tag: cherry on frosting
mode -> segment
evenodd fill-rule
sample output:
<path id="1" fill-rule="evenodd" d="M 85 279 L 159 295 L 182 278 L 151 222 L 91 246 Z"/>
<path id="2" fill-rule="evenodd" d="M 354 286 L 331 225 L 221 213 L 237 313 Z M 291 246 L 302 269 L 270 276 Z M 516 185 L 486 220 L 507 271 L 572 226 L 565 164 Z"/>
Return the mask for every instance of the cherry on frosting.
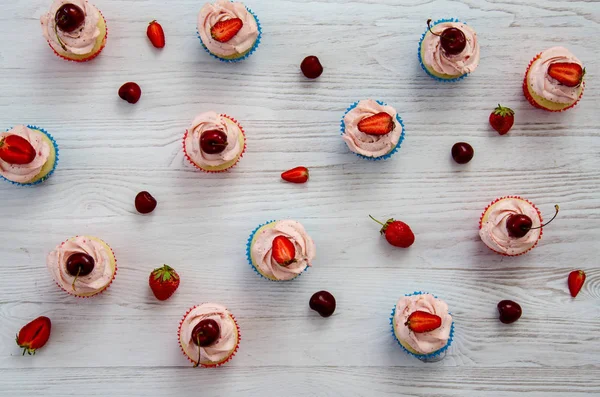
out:
<path id="1" fill-rule="evenodd" d="M 452 55 L 456 55 L 461 53 L 466 47 L 466 38 L 464 34 L 460 29 L 453 27 L 447 28 L 440 34 L 434 33 L 431 29 L 430 22 L 431 24 L 431 18 L 427 22 L 428 27 L 430 32 L 435 35 L 440 37 L 441 46 L 446 53 Z"/>
<path id="2" fill-rule="evenodd" d="M 75 253 L 70 256 L 67 260 L 66 265 L 67 271 L 70 275 L 75 277 L 82 276 L 86 276 L 90 274 L 93 270 L 95 265 L 95 261 L 90 255 L 83 253 Z"/>
<path id="3" fill-rule="evenodd" d="M 61 6 L 57 11 L 55 15 L 55 23 L 57 27 L 61 30 L 65 32 L 70 33 L 82 26 L 85 20 L 85 14 L 83 10 L 75 4 L 68 3 Z"/>

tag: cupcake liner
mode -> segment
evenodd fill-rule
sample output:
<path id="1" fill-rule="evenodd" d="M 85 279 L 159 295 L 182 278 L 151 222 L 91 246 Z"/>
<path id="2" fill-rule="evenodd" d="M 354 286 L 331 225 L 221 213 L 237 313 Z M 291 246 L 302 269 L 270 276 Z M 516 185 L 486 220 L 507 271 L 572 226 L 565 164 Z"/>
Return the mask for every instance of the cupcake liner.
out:
<path id="1" fill-rule="evenodd" d="M 451 344 L 453 340 L 454 334 L 454 321 L 452 321 L 449 337 L 447 342 L 445 346 L 438 350 L 434 352 L 427 354 L 416 354 L 410 351 L 403 346 L 398 339 L 394 331 L 394 318 L 396 307 L 395 305 L 392 310 L 390 319 L 391 331 L 394 338 L 398 344 L 404 351 L 410 355 L 415 357 L 421 360 L 429 360 L 438 357 L 443 353 L 447 351 Z M 428 292 L 416 291 L 410 294 L 405 294 L 405 296 L 413 296 L 417 295 L 428 294 Z M 437 296 L 433 295 L 436 299 L 437 299 Z"/>
<path id="2" fill-rule="evenodd" d="M 271 281 L 278 282 L 291 281 L 296 279 L 309 269 L 309 265 L 304 269 L 302 273 L 299 274 L 295 277 L 289 280 L 284 280 L 272 279 L 265 276 L 259 271 L 253 263 L 251 255 L 251 247 L 254 236 L 258 230 L 262 227 L 271 223 L 276 222 L 275 220 L 271 220 L 264 223 L 258 225 L 251 233 L 248 239 L 246 246 L 246 255 L 248 262 L 256 274 L 257 274 L 262 278 Z"/>
<path id="3" fill-rule="evenodd" d="M 419 42 L 418 51 L 418 59 L 421 67 L 429 76 L 438 81 L 447 83 L 450 82 L 456 82 L 468 77 L 469 73 L 466 73 L 458 77 L 451 79 L 443 79 L 436 76 L 429 71 L 425 66 L 421 55 L 422 43 L 425 37 L 429 30 L 429 27 L 422 35 Z M 467 24 L 455 18 L 451 18 L 449 19 L 441 19 L 434 22 L 431 26 L 432 29 L 436 25 L 441 23 L 452 22 L 457 22 Z"/>
<path id="4" fill-rule="evenodd" d="M 56 285 L 63 291 L 70 295 L 78 298 L 85 299 L 95 297 L 101 294 L 109 288 L 112 284 L 116 277 L 118 269 L 117 259 L 115 254 L 111 247 L 105 242 L 99 238 L 95 237 L 97 239 L 101 241 L 110 248 L 112 254 L 115 261 L 115 270 L 112 278 L 107 286 L 101 290 L 92 295 L 87 296 L 83 296 L 75 294 L 70 291 L 68 291 L 62 287 L 59 283 L 55 282 Z M 65 244 L 69 239 L 60 244 L 61 246 Z M 78 235 L 73 237 L 79 237 Z"/>
<path id="5" fill-rule="evenodd" d="M 108 36 L 108 26 L 105 18 L 102 13 L 98 10 L 105 23 L 106 31 L 105 36 L 103 40 L 103 43 L 99 49 L 94 53 L 88 57 L 83 59 L 72 59 L 65 56 L 57 52 L 48 40 L 47 42 L 50 47 L 57 56 L 63 59 L 68 61 L 82 63 L 90 61 L 94 59 L 101 53 L 105 46 Z"/>
<path id="6" fill-rule="evenodd" d="M 234 357 L 237 352 L 239 348 L 239 344 L 241 340 L 241 335 L 239 326 L 233 314 L 229 313 L 230 316 L 236 325 L 238 338 L 237 343 L 231 354 L 221 362 L 212 364 L 200 364 L 197 366 L 204 368 L 215 368 L 223 365 L 228 362 Z M 183 354 L 192 364 L 196 365 L 197 362 L 188 356 L 185 352 L 181 343 L 180 335 L 181 329 L 183 322 L 189 313 L 200 305 L 195 305 L 186 312 L 179 324 L 177 335 L 178 343 Z"/>
<path id="7" fill-rule="evenodd" d="M 262 28 L 259 20 L 256 15 L 250 8 L 246 7 L 247 11 L 253 16 L 257 24 L 258 30 L 258 35 L 252 48 L 244 55 L 238 58 L 230 59 L 222 58 L 212 53 L 206 46 L 203 41 L 197 29 L 197 36 L 199 39 L 203 48 L 208 54 L 214 58 L 226 63 L 235 63 L 243 61 L 256 51 L 261 41 L 262 35 Z"/>
<path id="8" fill-rule="evenodd" d="M 481 229 L 484 216 L 490 207 L 495 204 L 501 200 L 510 198 L 523 200 L 530 204 L 536 211 L 538 215 L 540 220 L 540 224 L 543 224 L 543 220 L 542 215 L 538 208 L 530 201 L 519 196 L 504 196 L 493 201 L 485 208 L 480 217 L 479 224 L 479 229 Z M 527 253 L 537 246 L 542 237 L 543 233 L 543 228 L 541 228 L 539 237 L 535 244 L 530 248 L 526 251 L 522 253 L 513 255 L 508 254 L 497 251 L 486 245 L 490 250 L 494 252 L 503 256 L 513 257 L 523 255 Z"/>
<path id="9" fill-rule="evenodd" d="M 547 108 L 536 102 L 529 92 L 527 80 L 527 76 L 532 65 L 537 59 L 539 59 L 542 53 L 540 52 L 530 61 L 525 73 L 522 86 L 524 95 L 527 100 L 530 104 L 536 108 L 547 111 L 552 112 L 563 112 L 567 110 L 572 108 L 578 104 L 582 97 L 585 90 L 585 82 L 582 82 L 582 90 L 577 100 L 571 105 L 563 109 L 559 110 L 554 110 Z"/>
<path id="10" fill-rule="evenodd" d="M 32 125 L 27 125 L 27 128 L 33 129 L 42 133 L 47 136 L 50 141 L 51 141 L 55 151 L 55 158 L 53 167 L 45 176 L 38 180 L 34 182 L 28 183 L 21 183 L 10 180 L 0 175 L 0 179 L 7 181 L 14 185 L 21 186 L 32 186 L 40 184 L 49 178 L 54 172 L 59 161 L 59 149 L 57 144 L 55 140 L 52 135 L 42 128 Z M 5 131 L 10 131 L 11 127 Z"/>
<path id="11" fill-rule="evenodd" d="M 229 167 L 225 169 L 216 171 L 212 170 L 208 170 L 203 168 L 199 166 L 191 159 L 186 150 L 185 141 L 190 130 L 186 130 L 183 139 L 183 148 L 184 154 L 188 161 L 196 168 L 206 173 L 222 173 L 227 171 L 231 169 L 237 165 L 243 156 L 246 150 L 247 145 L 246 143 L 247 141 L 244 130 L 237 120 L 232 117 L 225 114 L 220 114 L 220 116 L 227 118 L 235 123 L 239 127 L 242 134 L 244 138 L 244 146 L 241 153 L 235 163 Z"/>
<path id="12" fill-rule="evenodd" d="M 361 158 L 374 161 L 385 160 L 389 159 L 391 156 L 397 152 L 405 138 L 405 126 L 401 118 L 397 112 L 396 119 L 402 127 L 402 132 L 397 144 L 390 152 L 382 156 L 376 157 L 369 157 L 358 153 L 352 152 L 353 153 Z M 341 120 L 341 135 L 344 135 L 345 131 L 345 124 L 344 119 L 345 115 L 353 109 L 358 105 L 359 101 L 353 103 L 350 107 L 348 107 Z M 387 104 L 380 100 L 376 100 L 377 103 L 383 106 L 387 106 Z"/>

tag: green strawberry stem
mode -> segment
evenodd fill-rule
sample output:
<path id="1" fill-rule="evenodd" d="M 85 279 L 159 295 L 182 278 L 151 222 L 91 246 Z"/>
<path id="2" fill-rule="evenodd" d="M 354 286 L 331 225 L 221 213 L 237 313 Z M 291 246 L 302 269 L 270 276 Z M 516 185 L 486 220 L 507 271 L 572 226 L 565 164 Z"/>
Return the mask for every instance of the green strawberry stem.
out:
<path id="1" fill-rule="evenodd" d="M 379 221 L 370 215 L 369 216 L 370 218 L 376 222 L 383 226 L 387 226 L 385 224 Z"/>

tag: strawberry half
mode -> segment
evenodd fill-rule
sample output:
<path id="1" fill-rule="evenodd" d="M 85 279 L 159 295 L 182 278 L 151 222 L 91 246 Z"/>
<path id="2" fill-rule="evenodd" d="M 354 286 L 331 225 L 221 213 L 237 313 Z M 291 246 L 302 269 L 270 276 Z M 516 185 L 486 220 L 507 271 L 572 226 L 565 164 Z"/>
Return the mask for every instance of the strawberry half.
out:
<path id="1" fill-rule="evenodd" d="M 363 119 L 358 123 L 358 127 L 359 131 L 369 135 L 383 135 L 387 134 L 392 131 L 395 127 L 394 121 L 391 115 L 385 112 L 381 112 L 371 116 L 367 117 Z"/>
<path id="2" fill-rule="evenodd" d="M 512 127 L 514 123 L 514 111 L 508 107 L 504 107 L 499 104 L 495 109 L 490 115 L 489 120 L 490 125 L 501 135 L 505 135 Z"/>
<path id="3" fill-rule="evenodd" d="M 211 29 L 211 35 L 213 39 L 219 42 L 227 42 L 230 40 L 240 31 L 243 26 L 243 21 L 239 18 L 230 19 L 217 22 Z"/>
<path id="4" fill-rule="evenodd" d="M 44 346 L 49 339 L 51 330 L 51 322 L 49 318 L 44 316 L 41 316 L 22 327 L 16 337 L 16 343 L 23 349 L 23 356 L 26 352 L 30 355 L 35 354 L 36 350 Z"/>
<path id="5" fill-rule="evenodd" d="M 149 285 L 157 299 L 164 301 L 174 294 L 180 283 L 180 277 L 174 269 L 165 264 L 163 267 L 153 270 L 149 278 Z"/>
<path id="6" fill-rule="evenodd" d="M 286 181 L 293 183 L 297 183 L 299 184 L 307 182 L 309 178 L 309 172 L 306 167 L 300 166 L 286 171 L 281 174 L 281 178 Z"/>
<path id="7" fill-rule="evenodd" d="M 421 311 L 414 311 L 408 318 L 405 324 L 409 329 L 416 333 L 420 333 L 429 332 L 434 330 L 438 328 L 442 325 L 442 319 L 438 316 L 427 312 Z"/>
<path id="8" fill-rule="evenodd" d="M 287 237 L 283 236 L 278 236 L 273 240 L 272 247 L 272 256 L 275 261 L 282 266 L 287 266 L 294 262 L 295 262 L 295 258 L 296 250 L 294 245 Z"/>
<path id="9" fill-rule="evenodd" d="M 163 29 L 161 25 L 154 19 L 149 25 L 147 29 L 147 35 L 152 44 L 156 48 L 164 48 L 165 44 L 165 37 Z"/>
<path id="10" fill-rule="evenodd" d="M 560 83 L 569 87 L 578 87 L 582 82 L 585 74 L 585 70 L 580 65 L 576 63 L 564 62 L 557 62 L 551 64 L 548 69 L 548 75 L 555 79 Z"/>
<path id="11" fill-rule="evenodd" d="M 17 135 L 10 135 L 0 139 L 0 158 L 10 164 L 26 164 L 30 163 L 35 159 L 36 155 L 35 149 L 33 147 L 25 138 Z"/>
<path id="12" fill-rule="evenodd" d="M 584 271 L 580 270 L 576 270 L 571 272 L 568 277 L 568 286 L 572 297 L 576 297 L 580 291 L 586 279 L 586 275 Z"/>

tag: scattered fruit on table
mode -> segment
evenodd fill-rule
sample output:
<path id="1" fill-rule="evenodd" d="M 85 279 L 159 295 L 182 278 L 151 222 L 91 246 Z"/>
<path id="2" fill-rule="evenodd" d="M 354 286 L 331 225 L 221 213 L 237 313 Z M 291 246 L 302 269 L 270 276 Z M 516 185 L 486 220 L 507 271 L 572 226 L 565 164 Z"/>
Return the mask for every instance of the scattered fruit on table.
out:
<path id="1" fill-rule="evenodd" d="M 30 355 L 35 354 L 36 350 L 44 346 L 49 339 L 51 330 L 51 322 L 49 318 L 44 316 L 41 316 L 22 327 L 16 338 L 16 343 L 23 349 L 23 356 L 26 353 Z"/>
<path id="2" fill-rule="evenodd" d="M 301 70 L 305 77 L 312 79 L 318 78 L 323 72 L 323 68 L 319 60 L 316 56 L 308 56 L 301 62 Z"/>
<path id="3" fill-rule="evenodd" d="M 474 155 L 474 151 L 473 147 L 469 144 L 465 142 L 459 142 L 454 144 L 451 151 L 452 156 L 455 162 L 459 164 L 464 164 L 468 163 L 472 159 Z"/>
<path id="4" fill-rule="evenodd" d="M 490 115 L 489 120 L 490 125 L 501 135 L 505 135 L 512 127 L 514 123 L 514 111 L 508 107 L 504 107 L 499 104 L 495 109 Z"/>
<path id="5" fill-rule="evenodd" d="M 572 297 L 576 297 L 580 291 L 584 283 L 586 278 L 586 273 L 582 270 L 577 270 L 571 272 L 568 277 L 568 286 Z"/>
<path id="6" fill-rule="evenodd" d="M 157 204 L 156 200 L 150 193 L 146 191 L 142 191 L 137 194 L 135 198 L 135 206 L 137 211 L 142 214 L 147 214 L 152 212 L 156 208 Z"/>
<path id="7" fill-rule="evenodd" d="M 30 163 L 35 159 L 36 155 L 35 149 L 33 147 L 26 139 L 18 135 L 8 135 L 0 140 L 0 158 L 10 164 L 26 164 Z"/>
<path id="8" fill-rule="evenodd" d="M 447 28 L 440 34 L 435 33 L 431 30 L 432 26 L 430 25 L 432 20 L 430 18 L 427 22 L 428 27 L 430 32 L 435 35 L 440 37 L 440 41 L 442 49 L 449 55 L 456 55 L 461 53 L 465 49 L 467 41 L 465 36 L 463 32 L 459 29 L 454 27 Z"/>
<path id="9" fill-rule="evenodd" d="M 153 270 L 150 275 L 149 280 L 149 284 L 152 291 L 157 299 L 163 301 L 172 296 L 179 286 L 180 282 L 180 278 L 177 272 L 169 266 L 165 264 L 164 266 Z"/>
<path id="10" fill-rule="evenodd" d="M 369 215 L 369 217 L 378 223 L 382 226 L 380 233 L 384 235 L 387 241 L 392 245 L 397 247 L 406 248 L 410 247 L 415 241 L 415 237 L 410 227 L 406 223 L 392 219 L 388 219 L 385 224 L 381 222 Z"/>
<path id="11" fill-rule="evenodd" d="M 82 26 L 85 20 L 85 14 L 83 10 L 76 5 L 70 3 L 66 3 L 61 6 L 57 11 L 55 15 L 55 26 L 59 29 L 64 32 L 71 33 Z"/>
<path id="12" fill-rule="evenodd" d="M 358 123 L 358 127 L 359 131 L 369 135 L 384 135 L 389 133 L 395 128 L 394 120 L 392 116 L 385 112 L 381 112 L 374 115 L 364 118 Z"/>
<path id="13" fill-rule="evenodd" d="M 420 333 L 429 332 L 434 330 L 438 328 L 442 325 L 442 321 L 441 317 L 431 313 L 423 311 L 414 311 L 408 318 L 405 324 L 410 330 L 416 333 Z"/>
<path id="14" fill-rule="evenodd" d="M 272 247 L 272 257 L 276 262 L 282 266 L 287 266 L 295 262 L 295 258 L 296 252 L 294 244 L 285 236 L 278 236 L 273 240 Z"/>
<path id="15" fill-rule="evenodd" d="M 161 25 L 155 20 L 150 22 L 147 28 L 147 36 L 152 44 L 156 48 L 164 48 L 165 44 L 165 37 L 163 29 Z"/>
<path id="16" fill-rule="evenodd" d="M 220 335 L 220 328 L 218 324 L 215 320 L 211 319 L 204 319 L 199 322 L 192 330 L 192 339 L 195 344 L 200 347 L 207 347 L 212 345 L 219 339 Z M 195 367 L 200 366 L 201 356 L 201 351 L 199 348 L 199 356 L 197 361 L 194 366 Z"/>
<path id="17" fill-rule="evenodd" d="M 307 182 L 309 178 L 309 171 L 306 167 L 300 166 L 286 171 L 281 174 L 281 178 L 286 181 L 299 184 Z"/>
<path id="18" fill-rule="evenodd" d="M 585 70 L 580 65 L 576 63 L 564 62 L 554 62 L 556 63 L 551 63 L 548 69 L 548 75 L 556 80 L 560 83 L 568 87 L 577 87 L 581 85 L 583 78 L 585 74 Z"/>
<path id="19" fill-rule="evenodd" d="M 222 20 L 216 23 L 211 29 L 211 35 L 213 39 L 217 41 L 222 43 L 227 42 L 233 38 L 241 29 L 243 26 L 243 21 L 239 18 L 231 18 L 233 19 Z"/>
<path id="20" fill-rule="evenodd" d="M 499 314 L 499 319 L 502 323 L 507 324 L 512 323 L 516 321 L 520 318 L 522 314 L 522 310 L 520 305 L 514 301 L 508 300 L 503 300 L 498 303 L 497 307 Z"/>
<path id="21" fill-rule="evenodd" d="M 226 133 L 222 131 L 218 130 L 210 130 L 204 131 L 201 135 L 200 142 L 201 150 L 208 154 L 217 154 L 223 152 L 226 148 L 228 144 L 227 137 Z"/>
<path id="22" fill-rule="evenodd" d="M 509 236 L 515 238 L 521 238 L 525 236 L 529 231 L 535 229 L 539 229 L 547 225 L 553 221 L 556 217 L 559 211 L 559 206 L 555 204 L 555 213 L 552 219 L 544 224 L 537 227 L 532 227 L 532 221 L 530 217 L 524 214 L 513 214 L 509 216 L 506 222 L 506 226 L 507 230 Z"/>
<path id="23" fill-rule="evenodd" d="M 121 86 L 118 92 L 120 98 L 132 104 L 134 104 L 138 102 L 141 96 L 141 89 L 139 85 L 134 82 L 127 82 Z"/>
<path id="24" fill-rule="evenodd" d="M 309 302 L 309 305 L 311 309 L 319 313 L 323 317 L 327 317 L 331 316 L 334 312 L 336 308 L 336 301 L 333 295 L 326 291 L 319 291 L 312 295 Z"/>

